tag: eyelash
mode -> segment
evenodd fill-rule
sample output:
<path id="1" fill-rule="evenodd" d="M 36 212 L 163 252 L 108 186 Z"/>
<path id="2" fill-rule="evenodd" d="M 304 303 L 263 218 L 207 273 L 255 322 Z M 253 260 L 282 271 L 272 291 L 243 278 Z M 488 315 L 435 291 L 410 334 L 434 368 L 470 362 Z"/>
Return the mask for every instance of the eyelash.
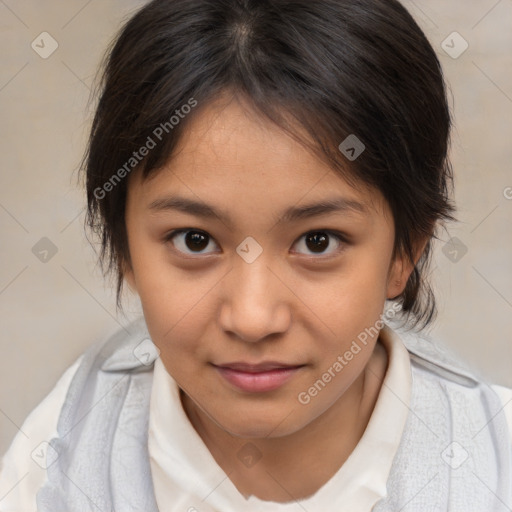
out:
<path id="1" fill-rule="evenodd" d="M 331 253 L 326 256 L 322 256 L 322 253 L 316 253 L 320 255 L 318 256 L 313 255 L 315 254 L 307 255 L 310 259 L 326 259 L 331 258 L 339 254 L 345 247 L 348 243 L 346 235 L 338 231 L 326 229 L 318 229 L 309 231 L 300 236 L 294 244 L 295 245 L 303 238 L 308 235 L 319 234 L 324 234 L 336 238 L 341 246 L 336 249 Z M 164 242 L 167 243 L 171 242 L 177 235 L 192 232 L 203 235 L 209 239 L 208 242 L 215 240 L 207 233 L 201 230 L 192 228 L 183 228 L 181 229 L 174 230 L 165 235 Z M 194 258 L 203 256 L 201 253 L 195 253 L 196 257 L 193 253 L 186 253 L 174 247 L 178 253 Z M 330 247 L 330 238 L 329 240 L 328 250 Z"/>

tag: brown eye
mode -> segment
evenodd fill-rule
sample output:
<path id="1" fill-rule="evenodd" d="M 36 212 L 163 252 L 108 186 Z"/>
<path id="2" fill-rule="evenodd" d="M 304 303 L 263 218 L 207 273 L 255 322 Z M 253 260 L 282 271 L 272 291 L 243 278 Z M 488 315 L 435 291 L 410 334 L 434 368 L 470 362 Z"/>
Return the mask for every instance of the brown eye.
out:
<path id="1" fill-rule="evenodd" d="M 329 246 L 329 238 L 323 232 L 317 232 L 319 233 L 314 233 L 307 235 L 306 240 L 306 246 L 312 251 L 316 253 L 320 252 L 324 252 Z"/>
<path id="2" fill-rule="evenodd" d="M 307 251 L 311 252 L 308 254 L 332 255 L 339 251 L 343 246 L 345 241 L 342 235 L 329 231 L 313 231 L 301 236 L 297 244 L 301 250 L 296 252 L 302 252 L 305 248 L 307 256 Z"/>
<path id="3" fill-rule="evenodd" d="M 189 232 L 185 234 L 185 239 L 184 241 L 186 246 L 190 249 L 194 251 L 196 250 L 200 251 L 207 247 L 208 243 L 208 237 L 202 233 L 196 232 Z"/>
<path id="4" fill-rule="evenodd" d="M 201 231 L 183 229 L 171 232 L 165 239 L 167 242 L 171 242 L 174 247 L 180 252 L 187 254 L 201 254 L 201 252 L 209 246 L 212 239 L 209 235 Z"/>

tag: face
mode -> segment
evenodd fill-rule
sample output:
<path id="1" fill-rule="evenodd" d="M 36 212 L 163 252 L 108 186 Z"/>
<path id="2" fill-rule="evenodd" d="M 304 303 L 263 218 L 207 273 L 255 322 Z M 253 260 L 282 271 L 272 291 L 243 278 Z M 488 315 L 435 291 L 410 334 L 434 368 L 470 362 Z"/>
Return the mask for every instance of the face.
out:
<path id="1" fill-rule="evenodd" d="M 160 350 L 163 364 L 186 395 L 188 401 L 223 430 L 239 437 L 281 436 L 299 431 L 326 412 L 350 387 L 363 370 L 372 353 L 377 337 L 368 337 L 366 344 L 325 387 L 305 404 L 298 400 L 346 352 L 359 334 L 379 321 L 386 298 L 400 294 L 410 271 L 400 260 L 391 261 L 394 237 L 392 215 L 379 192 L 352 188 L 326 165 L 274 125 L 259 119 L 235 101 L 228 104 L 211 104 L 190 124 L 176 154 L 163 169 L 144 182 L 138 172 L 129 177 L 126 216 L 131 264 L 124 275 L 132 288 L 139 294 L 150 335 Z M 329 203 L 336 208 L 310 207 Z M 251 368 L 240 365 L 276 364 Z"/>

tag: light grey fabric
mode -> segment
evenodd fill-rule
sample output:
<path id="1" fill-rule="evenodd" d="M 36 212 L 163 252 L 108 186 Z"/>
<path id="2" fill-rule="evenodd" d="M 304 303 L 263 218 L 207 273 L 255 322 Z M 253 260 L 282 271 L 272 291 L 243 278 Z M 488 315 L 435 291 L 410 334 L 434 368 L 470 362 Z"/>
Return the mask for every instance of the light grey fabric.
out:
<path id="1" fill-rule="evenodd" d="M 59 437 L 49 442 L 58 454 L 57 460 L 47 468 L 48 482 L 37 495 L 38 512 L 112 512 L 157 512 L 150 470 L 147 437 L 153 363 L 158 354 L 151 342 L 144 322 L 140 320 L 127 327 L 130 334 L 123 330 L 119 331 L 104 344 L 97 344 L 87 351 L 70 385 L 57 427 Z M 53 450 L 48 449 L 48 453 L 55 454 Z"/>
<path id="2" fill-rule="evenodd" d="M 426 342 L 422 347 L 422 356 L 410 352 L 413 383 L 410 409 L 399 448 L 394 459 L 387 485 L 388 497 L 375 505 L 372 512 L 392 512 L 439 511 L 461 512 L 470 511 L 503 512 L 512 510 L 512 441 L 501 402 L 495 392 L 487 385 L 476 381 L 463 369 L 455 370 L 455 365 L 438 354 Z M 414 350 L 420 351 L 420 345 L 415 344 Z M 405 344 L 411 352 L 411 344 Z"/>
<path id="3" fill-rule="evenodd" d="M 388 481 L 388 497 L 374 505 L 373 512 L 483 511 L 488 512 L 504 512 L 512 508 L 512 443 L 500 400 L 491 388 L 478 380 L 429 342 L 413 336 L 405 336 L 404 341 L 410 353 L 413 383 L 410 410 L 401 442 L 393 463 Z M 128 326 L 129 335 L 122 329 L 104 344 L 95 345 L 87 352 L 70 386 L 58 423 L 58 437 L 49 442 L 59 456 L 48 468 L 48 482 L 37 494 L 38 512 L 87 512 L 91 511 L 157 512 L 147 447 L 148 425 L 153 363 L 158 354 L 148 335 L 145 323 L 142 318 Z"/>

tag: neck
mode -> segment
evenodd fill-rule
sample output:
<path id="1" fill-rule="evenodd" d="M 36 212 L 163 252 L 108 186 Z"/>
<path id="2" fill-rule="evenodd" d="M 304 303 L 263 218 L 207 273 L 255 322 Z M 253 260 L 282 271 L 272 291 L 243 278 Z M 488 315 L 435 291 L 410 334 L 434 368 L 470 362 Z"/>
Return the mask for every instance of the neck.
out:
<path id="1" fill-rule="evenodd" d="M 370 359 L 364 370 L 341 397 L 327 410 L 304 428 L 287 436 L 250 439 L 241 439 L 230 434 L 217 425 L 194 404 L 189 397 L 180 391 L 183 406 L 192 424 L 218 464 L 223 469 L 240 493 L 247 497 L 253 495 L 262 500 L 280 502 L 302 499 L 312 495 L 334 476 L 350 455 L 363 435 L 374 408 L 387 368 L 387 353 L 379 341 Z M 265 456 L 254 465 L 246 468 L 237 457 L 239 450 L 248 443 L 252 443 Z"/>

